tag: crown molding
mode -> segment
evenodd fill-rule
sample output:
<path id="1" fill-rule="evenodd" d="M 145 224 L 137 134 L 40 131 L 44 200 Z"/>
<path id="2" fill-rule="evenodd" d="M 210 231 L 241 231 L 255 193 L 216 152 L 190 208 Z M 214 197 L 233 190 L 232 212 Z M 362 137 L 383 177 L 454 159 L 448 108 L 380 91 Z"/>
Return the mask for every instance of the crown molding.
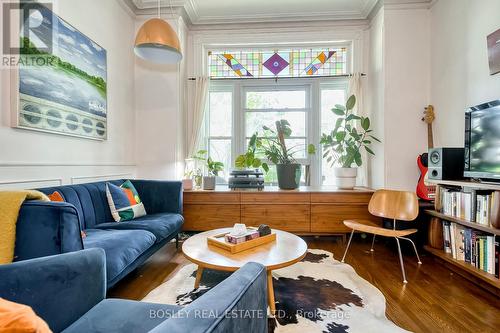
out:
<path id="1" fill-rule="evenodd" d="M 164 11 L 172 7 L 175 11 L 179 11 L 186 23 L 192 28 L 196 26 L 205 27 L 212 25 L 216 25 L 229 24 L 234 25 L 277 22 L 281 23 L 321 21 L 331 21 L 366 20 L 371 18 L 378 10 L 382 6 L 392 9 L 429 8 L 430 4 L 438 0 L 368 0 L 360 10 L 341 11 L 337 10 L 312 12 L 301 14 L 282 13 L 264 14 L 219 15 L 205 16 L 200 15 L 199 9 L 195 0 L 160 0 L 160 6 Z M 121 0 L 138 16 L 155 15 L 157 0 Z"/>
<path id="2" fill-rule="evenodd" d="M 429 9 L 432 5 L 432 0 L 384 0 L 383 5 L 384 9 L 389 10 L 396 10 L 417 9 Z"/>

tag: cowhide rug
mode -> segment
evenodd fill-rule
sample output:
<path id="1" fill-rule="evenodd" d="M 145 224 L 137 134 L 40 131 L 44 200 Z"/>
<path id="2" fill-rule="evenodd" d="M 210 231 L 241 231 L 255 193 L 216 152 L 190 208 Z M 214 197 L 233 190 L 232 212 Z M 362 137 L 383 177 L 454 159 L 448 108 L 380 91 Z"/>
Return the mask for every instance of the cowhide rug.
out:
<path id="1" fill-rule="evenodd" d="M 275 316 L 269 318 L 269 332 L 313 332 L 330 333 L 353 332 L 406 332 L 387 319 L 385 315 L 385 298 L 379 290 L 356 274 L 353 268 L 334 259 L 332 253 L 319 250 L 308 250 L 306 257 L 300 262 L 289 267 L 273 271 L 275 296 L 277 312 Z M 200 286 L 196 291 L 193 287 L 197 268 L 193 263 L 181 268 L 175 276 L 149 293 L 143 300 L 148 302 L 184 305 L 188 304 L 202 295 L 221 281 L 229 276 L 229 273 L 210 270 L 205 270 Z"/>

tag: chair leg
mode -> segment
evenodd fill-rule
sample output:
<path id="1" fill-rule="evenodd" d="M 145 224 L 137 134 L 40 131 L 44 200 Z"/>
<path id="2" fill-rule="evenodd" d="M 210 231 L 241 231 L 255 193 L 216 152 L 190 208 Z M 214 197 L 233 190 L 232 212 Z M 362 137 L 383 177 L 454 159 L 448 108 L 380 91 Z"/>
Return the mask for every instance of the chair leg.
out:
<path id="1" fill-rule="evenodd" d="M 180 248 L 179 247 L 179 234 L 177 234 L 175 238 L 176 242 L 175 241 L 176 245 L 176 249 Z"/>
<path id="2" fill-rule="evenodd" d="M 405 272 L 403 259 L 400 245 L 399 240 L 397 237 L 395 237 L 397 244 L 399 255 L 400 264 L 403 277 L 403 283 L 407 283 Z"/>
<path id="3" fill-rule="evenodd" d="M 372 243 L 370 251 L 373 252 L 374 250 L 374 244 L 376 235 L 374 233 Z"/>
<path id="4" fill-rule="evenodd" d="M 354 231 L 353 229 L 349 238 L 348 243 L 343 256 L 341 262 L 344 263 L 345 258 L 351 242 L 354 232 Z"/>
<path id="5" fill-rule="evenodd" d="M 412 244 L 416 255 L 418 260 L 418 264 L 420 264 L 421 266 L 422 263 L 419 256 L 416 246 L 413 241 L 409 238 L 404 237 L 400 237 L 398 238 L 406 240 L 410 242 L 412 243 L 410 244 Z"/>

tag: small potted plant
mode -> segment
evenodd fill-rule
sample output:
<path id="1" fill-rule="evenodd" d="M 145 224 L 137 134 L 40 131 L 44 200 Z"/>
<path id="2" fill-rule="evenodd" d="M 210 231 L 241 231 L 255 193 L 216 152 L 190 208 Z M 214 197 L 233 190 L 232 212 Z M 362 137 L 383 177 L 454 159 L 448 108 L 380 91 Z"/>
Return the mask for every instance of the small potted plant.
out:
<path id="1" fill-rule="evenodd" d="M 185 168 L 184 175 L 182 181 L 182 186 L 184 190 L 192 190 L 193 188 L 193 177 L 194 173 L 193 169 L 194 167 L 193 163 L 193 159 L 186 159 L 185 162 Z"/>
<path id="2" fill-rule="evenodd" d="M 356 183 L 358 167 L 362 165 L 362 159 L 361 150 L 364 149 L 370 154 L 375 155 L 371 148 L 372 140 L 379 142 L 381 141 L 371 134 L 370 121 L 369 117 L 362 117 L 354 114 L 353 109 L 356 103 L 355 95 L 351 95 L 348 99 L 345 106 L 337 104 L 331 111 L 338 116 L 334 129 L 328 134 L 323 133 L 320 143 L 323 147 L 324 152 L 323 157 L 327 157 L 327 161 L 333 168 L 337 186 L 342 189 L 353 189 Z"/>
<path id="3" fill-rule="evenodd" d="M 202 170 L 199 168 L 198 167 L 194 176 L 194 184 L 196 189 L 200 189 L 202 185 L 203 175 Z"/>
<path id="4" fill-rule="evenodd" d="M 289 122 L 286 120 L 280 120 L 275 122 L 276 130 L 274 130 L 266 126 L 263 126 L 264 132 L 264 138 L 257 141 L 257 144 L 263 151 L 268 160 L 276 165 L 279 189 L 297 189 L 300 185 L 301 174 L 302 172 L 301 165 L 297 163 L 293 155 L 298 152 L 299 146 L 287 147 L 285 139 L 291 136 L 292 131 Z M 315 147 L 311 143 L 307 148 L 309 154 L 315 154 Z M 263 164 L 263 168 L 266 169 Z"/>
<path id="5" fill-rule="evenodd" d="M 218 175 L 218 173 L 224 169 L 224 164 L 218 161 L 214 161 L 209 155 L 206 159 L 205 157 L 208 151 L 204 150 L 199 150 L 194 158 L 199 160 L 204 161 L 208 171 L 208 175 L 203 177 L 203 190 L 214 190 L 216 183 L 216 178 Z"/>
<path id="6" fill-rule="evenodd" d="M 184 190 L 192 190 L 193 188 L 193 171 L 186 171 L 182 180 L 182 186 Z"/>

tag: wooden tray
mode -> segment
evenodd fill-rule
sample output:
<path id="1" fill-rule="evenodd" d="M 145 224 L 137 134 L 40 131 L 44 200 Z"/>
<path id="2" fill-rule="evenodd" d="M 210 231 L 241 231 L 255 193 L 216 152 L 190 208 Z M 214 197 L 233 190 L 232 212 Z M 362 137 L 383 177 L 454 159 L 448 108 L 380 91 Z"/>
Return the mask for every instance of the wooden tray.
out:
<path id="1" fill-rule="evenodd" d="M 229 232 L 225 233 L 207 237 L 207 241 L 208 245 L 212 245 L 219 248 L 223 249 L 232 253 L 232 254 L 237 253 L 256 247 L 269 243 L 276 240 L 276 234 L 272 233 L 268 235 L 259 237 L 242 243 L 236 244 L 229 243 L 225 241 L 225 235 L 229 233 Z M 250 229 L 257 229 L 255 228 L 247 228 Z"/>

